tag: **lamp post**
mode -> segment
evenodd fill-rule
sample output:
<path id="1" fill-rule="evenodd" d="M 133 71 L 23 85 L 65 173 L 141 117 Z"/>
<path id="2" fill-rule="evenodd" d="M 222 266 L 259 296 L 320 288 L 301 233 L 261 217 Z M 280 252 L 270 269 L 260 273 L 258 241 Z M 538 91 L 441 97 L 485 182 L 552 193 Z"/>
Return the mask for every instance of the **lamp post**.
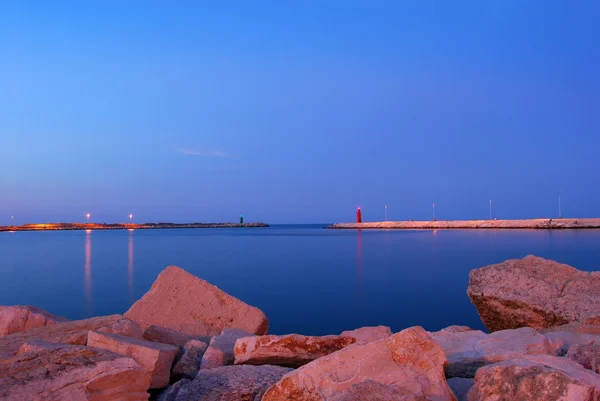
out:
<path id="1" fill-rule="evenodd" d="M 89 225 L 90 213 L 87 213 L 86 216 L 87 222 Z"/>
<path id="2" fill-rule="evenodd" d="M 490 205 L 490 215 L 489 219 L 492 220 L 492 201 L 491 199 L 489 203 Z"/>
<path id="3" fill-rule="evenodd" d="M 432 203 L 432 221 L 435 221 L 435 203 Z"/>
<path id="4" fill-rule="evenodd" d="M 131 214 L 129 215 L 130 225 L 132 222 L 133 215 Z"/>
<path id="5" fill-rule="evenodd" d="M 387 204 L 384 208 L 384 221 L 387 221 Z"/>

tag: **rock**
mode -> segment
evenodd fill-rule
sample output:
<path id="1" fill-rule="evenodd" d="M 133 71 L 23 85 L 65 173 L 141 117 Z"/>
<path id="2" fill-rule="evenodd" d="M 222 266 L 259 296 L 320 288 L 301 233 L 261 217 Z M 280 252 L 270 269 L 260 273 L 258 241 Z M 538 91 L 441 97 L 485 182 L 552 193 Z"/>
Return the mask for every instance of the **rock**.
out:
<path id="1" fill-rule="evenodd" d="M 201 369 L 209 369 L 229 365 L 233 365 L 235 360 L 234 351 L 235 344 L 238 339 L 253 336 L 251 334 L 239 329 L 224 329 L 221 335 L 213 337 L 202 358 Z"/>
<path id="2" fill-rule="evenodd" d="M 0 306 L 0 337 L 10 334 L 25 331 L 31 329 L 68 321 L 66 318 L 54 315 L 41 309 L 31 306 L 15 305 L 17 306 Z"/>
<path id="3" fill-rule="evenodd" d="M 575 345 L 584 345 L 596 342 L 600 343 L 600 335 L 594 334 L 586 334 L 587 329 L 583 326 L 591 327 L 588 325 L 580 325 L 576 322 L 571 324 L 554 327 L 551 329 L 542 330 L 547 339 L 552 343 L 561 344 L 561 349 L 559 355 L 561 356 L 567 353 L 570 348 Z M 569 331 L 560 331 L 562 330 L 571 330 Z M 593 330 L 589 330 L 589 332 L 593 332 Z"/>
<path id="4" fill-rule="evenodd" d="M 55 343 L 51 343 L 41 340 L 31 340 L 21 345 L 16 354 L 17 355 L 28 353 L 35 353 L 40 352 L 46 350 L 58 349 L 63 348 L 66 344 Z"/>
<path id="5" fill-rule="evenodd" d="M 521 260 L 510 260 L 471 271 L 467 294 L 477 309 L 483 323 L 491 331 L 524 327 L 532 327 L 538 329 L 560 325 L 572 322 L 579 322 L 593 324 L 600 321 L 600 272 L 584 272 L 567 265 L 533 256 L 528 256 Z"/>
<path id="6" fill-rule="evenodd" d="M 594 324 L 586 324 L 578 322 L 569 323 L 568 324 L 541 329 L 539 331 L 544 334 L 554 332 L 571 332 L 576 333 L 587 334 L 600 335 L 600 325 Z"/>
<path id="7" fill-rule="evenodd" d="M 372 327 L 364 327 L 353 330 L 341 332 L 341 337 L 350 337 L 355 338 L 357 344 L 365 344 L 369 342 L 375 341 L 389 337 L 392 333 L 390 328 L 386 326 L 376 326 Z"/>
<path id="8" fill-rule="evenodd" d="M 468 401 L 488 400 L 501 401 L 530 400 L 591 401 L 600 399 L 600 376 L 584 368 L 579 364 L 568 359 L 546 355 L 534 355 L 513 359 L 483 367 L 477 371 L 474 384 L 468 394 Z"/>
<path id="9" fill-rule="evenodd" d="M 211 336 L 218 335 L 224 328 L 238 328 L 250 333 L 262 335 L 268 332 L 268 320 L 261 310 L 244 303 L 205 281 L 194 276 L 175 266 L 170 266 L 161 272 L 149 291 L 126 312 L 125 316 L 137 322 L 144 330 L 153 325 L 160 326 L 195 336 Z"/>
<path id="10" fill-rule="evenodd" d="M 241 365 L 239 366 L 228 366 L 207 370 L 201 370 L 193 381 L 181 387 L 174 398 L 167 401 L 195 401 L 199 400 L 214 401 L 260 401 L 265 391 L 276 382 L 285 374 L 291 371 L 291 369 L 277 366 L 270 366 L 266 365 L 260 366 Z"/>
<path id="11" fill-rule="evenodd" d="M 282 336 L 271 335 L 263 336 L 256 336 L 241 338 L 236 341 L 234 350 L 235 364 L 266 365 L 276 365 L 290 367 L 299 367 L 316 359 L 330 354 L 355 343 L 356 339 L 352 337 L 332 336 L 325 336 L 319 337 L 294 334 Z"/>
<path id="12" fill-rule="evenodd" d="M 426 397 L 415 394 L 404 388 L 391 385 L 390 387 L 375 381 L 364 381 L 356 384 L 338 394 L 332 396 L 332 401 L 429 401 Z"/>
<path id="13" fill-rule="evenodd" d="M 336 401 L 342 392 L 348 392 L 351 387 L 360 383 L 370 381 L 397 388 L 403 388 L 415 396 L 437 401 L 454 401 L 454 397 L 445 380 L 443 367 L 446 361 L 443 349 L 434 341 L 427 334 L 421 327 L 413 327 L 392 335 L 385 339 L 365 344 L 354 344 L 335 353 L 318 359 L 286 375 L 266 392 L 262 401 Z"/>
<path id="14" fill-rule="evenodd" d="M 150 376 L 150 388 L 161 388 L 166 387 L 169 383 L 171 367 L 179 353 L 179 348 L 175 346 L 166 344 L 156 343 L 115 334 L 106 333 L 94 331 L 89 331 L 87 345 L 91 347 L 97 348 L 113 352 L 120 355 L 129 356 L 141 365 L 147 371 Z"/>
<path id="15" fill-rule="evenodd" d="M 192 381 L 188 379 L 182 379 L 170 386 L 157 396 L 156 401 L 176 401 L 176 397 L 180 389 L 184 386 L 188 385 Z"/>
<path id="16" fill-rule="evenodd" d="M 0 338 L 0 353 L 5 353 L 10 355 L 14 355 L 23 343 L 33 340 L 42 340 L 47 342 L 77 345 L 85 345 L 87 341 L 88 331 L 94 330 L 111 333 L 120 334 L 131 337 L 142 338 L 142 330 L 136 323 L 119 315 L 112 315 L 110 316 L 96 317 L 88 319 L 72 321 L 31 329 L 24 332 L 13 333 L 4 337 Z"/>
<path id="17" fill-rule="evenodd" d="M 590 343 L 592 344 L 580 345 L 574 345 L 570 347 L 566 355 L 566 357 L 580 364 L 587 369 L 591 370 L 596 373 L 600 373 L 600 343 Z"/>
<path id="18" fill-rule="evenodd" d="M 202 337 L 193 336 L 177 331 L 153 325 L 146 329 L 143 334 L 143 338 L 148 341 L 174 345 L 178 346 L 182 348 L 188 343 L 188 341 L 196 339 L 205 342 L 210 342 L 210 337 L 200 336 Z"/>
<path id="19" fill-rule="evenodd" d="M 208 346 L 207 344 L 198 340 L 192 339 L 186 343 L 179 359 L 175 364 L 172 370 L 172 376 L 176 378 L 183 378 L 194 379 L 200 369 L 202 358 Z"/>
<path id="20" fill-rule="evenodd" d="M 467 331 L 443 330 L 439 332 L 430 333 L 431 338 L 438 342 L 445 352 L 448 363 L 446 367 L 446 378 L 457 377 L 472 378 L 481 366 L 494 363 L 524 355 L 545 354 L 559 355 L 562 344 L 560 341 L 550 341 L 543 335 L 531 328 L 519 328 L 521 329 L 499 331 L 489 334 L 477 330 Z"/>
<path id="21" fill-rule="evenodd" d="M 467 396 L 470 389 L 474 383 L 474 379 L 470 378 L 463 378 L 455 377 L 447 380 L 448 385 L 456 396 L 457 401 L 467 401 Z"/>
<path id="22" fill-rule="evenodd" d="M 137 401 L 148 400 L 149 395 L 147 391 L 150 381 L 147 373 L 133 359 L 102 350 L 83 346 L 64 345 L 60 347 L 40 350 L 34 353 L 27 353 L 0 360 L 0 400 L 54 401 L 58 400 L 81 401 Z"/>
<path id="23" fill-rule="evenodd" d="M 450 326 L 440 330 L 441 333 L 459 333 L 464 332 L 475 331 L 475 330 L 467 326 L 453 325 L 451 326 Z"/>

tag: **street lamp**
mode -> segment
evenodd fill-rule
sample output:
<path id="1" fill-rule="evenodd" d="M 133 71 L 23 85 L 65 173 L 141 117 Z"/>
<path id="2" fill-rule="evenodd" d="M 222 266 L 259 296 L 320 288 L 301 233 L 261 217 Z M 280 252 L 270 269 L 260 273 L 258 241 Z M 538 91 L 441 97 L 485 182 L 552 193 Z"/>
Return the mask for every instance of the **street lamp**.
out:
<path id="1" fill-rule="evenodd" d="M 133 215 L 131 214 L 129 215 L 130 225 L 132 222 Z"/>
<path id="2" fill-rule="evenodd" d="M 435 203 L 433 203 L 432 205 L 433 217 L 432 215 L 433 219 L 431 220 L 435 221 Z"/>
<path id="3" fill-rule="evenodd" d="M 492 220 L 492 200 L 490 200 L 490 218 L 488 219 Z"/>
<path id="4" fill-rule="evenodd" d="M 87 213 L 86 216 L 87 222 L 89 225 L 90 213 Z"/>
<path id="5" fill-rule="evenodd" d="M 384 213 L 384 221 L 387 221 L 387 204 L 384 209 L 385 210 Z"/>

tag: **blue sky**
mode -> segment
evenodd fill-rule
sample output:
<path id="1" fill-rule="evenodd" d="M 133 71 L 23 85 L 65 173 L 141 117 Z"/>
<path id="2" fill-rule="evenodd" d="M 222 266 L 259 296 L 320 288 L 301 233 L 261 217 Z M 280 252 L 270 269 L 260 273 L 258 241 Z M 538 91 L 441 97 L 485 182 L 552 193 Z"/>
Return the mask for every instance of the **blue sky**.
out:
<path id="1" fill-rule="evenodd" d="M 556 216 L 560 194 L 565 216 L 600 216 L 600 44 L 600 3 L 593 1 L 325 1 L 278 2 L 6 1 L 0 2 L 0 224 L 7 223 L 13 214 L 16 222 L 81 220 L 88 211 L 96 221 L 124 221 L 131 212 L 138 221 L 235 221 L 242 212 L 248 220 L 273 223 L 334 222 L 354 219 L 354 209 L 361 205 L 365 220 L 382 220 L 385 204 L 391 219 L 430 219 L 432 201 L 439 219 L 487 218 L 490 198 L 497 218 Z"/>

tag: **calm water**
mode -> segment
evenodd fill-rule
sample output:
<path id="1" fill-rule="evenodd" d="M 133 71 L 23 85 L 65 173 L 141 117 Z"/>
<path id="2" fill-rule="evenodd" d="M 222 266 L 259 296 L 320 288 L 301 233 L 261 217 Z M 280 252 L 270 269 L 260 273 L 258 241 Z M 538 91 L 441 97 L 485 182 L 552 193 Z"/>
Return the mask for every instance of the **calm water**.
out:
<path id="1" fill-rule="evenodd" d="M 520 231 L 347 231 L 325 230 L 318 226 L 275 226 L 267 229 L 203 229 L 72 232 L 34 232 L 0 233 L 0 304 L 30 304 L 73 319 L 124 312 L 149 289 L 159 272 L 169 264 L 177 265 L 251 304 L 260 307 L 269 316 L 272 333 L 330 334 L 366 325 L 388 324 L 394 331 L 417 324 L 433 331 L 455 323 L 484 328 L 466 294 L 470 269 L 530 254 L 551 258 L 585 270 L 598 270 L 600 259 L 600 230 Z"/>

